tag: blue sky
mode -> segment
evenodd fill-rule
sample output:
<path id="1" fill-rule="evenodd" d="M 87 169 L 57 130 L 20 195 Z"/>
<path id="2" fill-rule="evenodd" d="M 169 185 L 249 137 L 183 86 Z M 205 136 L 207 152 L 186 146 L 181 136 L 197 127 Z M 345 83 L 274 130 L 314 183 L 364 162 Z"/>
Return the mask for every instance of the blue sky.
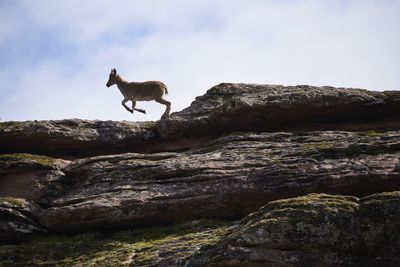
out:
<path id="1" fill-rule="evenodd" d="M 109 120 L 156 120 L 162 115 L 164 107 L 154 102 L 139 102 L 137 107 L 147 109 L 146 115 L 140 113 L 130 114 L 121 105 L 122 96 L 116 87 L 105 87 L 110 69 L 115 67 L 124 78 L 131 81 L 160 80 L 168 85 L 170 93 L 167 98 L 172 102 L 172 111 L 178 111 L 188 106 L 196 96 L 204 94 L 207 89 L 221 82 L 242 82 L 291 85 L 302 84 L 365 88 L 372 90 L 400 90 L 400 15 L 400 0 L 350 0 L 346 1 L 330 0 L 273 0 L 269 1 L 243 0 L 196 0 L 144 1 L 58 0 L 22 0 L 8 1 L 2 0 L 0 6 L 0 120 L 30 120 L 75 118 Z"/>

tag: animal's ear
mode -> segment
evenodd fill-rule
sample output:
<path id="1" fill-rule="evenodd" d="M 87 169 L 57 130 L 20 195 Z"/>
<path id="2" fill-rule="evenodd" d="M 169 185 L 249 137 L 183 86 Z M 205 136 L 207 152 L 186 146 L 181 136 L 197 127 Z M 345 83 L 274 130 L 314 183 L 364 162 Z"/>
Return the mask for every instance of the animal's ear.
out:
<path id="1" fill-rule="evenodd" d="M 113 70 L 114 74 L 118 73 L 117 72 L 115 68 Z"/>

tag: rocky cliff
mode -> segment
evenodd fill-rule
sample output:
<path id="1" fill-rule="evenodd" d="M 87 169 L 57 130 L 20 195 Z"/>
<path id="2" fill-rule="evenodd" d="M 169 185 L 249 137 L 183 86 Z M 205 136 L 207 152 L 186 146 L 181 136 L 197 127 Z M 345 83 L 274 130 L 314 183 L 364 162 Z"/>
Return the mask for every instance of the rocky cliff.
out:
<path id="1" fill-rule="evenodd" d="M 0 266 L 352 266 L 356 265 L 399 266 L 400 196 L 400 91 L 375 92 L 359 89 L 324 87 L 239 84 L 220 84 L 208 90 L 206 94 L 199 97 L 186 109 L 158 122 L 128 122 L 71 120 L 53 121 L 0 122 L 0 243 Z"/>

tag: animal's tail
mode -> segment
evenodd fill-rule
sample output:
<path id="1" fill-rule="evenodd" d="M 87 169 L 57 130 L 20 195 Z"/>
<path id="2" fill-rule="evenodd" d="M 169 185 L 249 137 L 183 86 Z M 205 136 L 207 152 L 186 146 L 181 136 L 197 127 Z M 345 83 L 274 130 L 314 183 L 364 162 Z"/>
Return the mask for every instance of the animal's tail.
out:
<path id="1" fill-rule="evenodd" d="M 168 94 L 168 90 L 166 85 L 164 86 L 165 94 Z"/>

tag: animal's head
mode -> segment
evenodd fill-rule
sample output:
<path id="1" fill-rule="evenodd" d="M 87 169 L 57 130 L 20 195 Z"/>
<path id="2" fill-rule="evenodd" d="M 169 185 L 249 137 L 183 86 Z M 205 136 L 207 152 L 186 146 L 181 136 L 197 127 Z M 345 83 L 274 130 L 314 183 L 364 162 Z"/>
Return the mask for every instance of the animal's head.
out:
<path id="1" fill-rule="evenodd" d="M 110 75 L 109 73 L 109 78 L 107 83 L 106 84 L 107 87 L 109 87 L 117 83 L 117 73 L 115 67 L 113 70 L 112 68 Z"/>

